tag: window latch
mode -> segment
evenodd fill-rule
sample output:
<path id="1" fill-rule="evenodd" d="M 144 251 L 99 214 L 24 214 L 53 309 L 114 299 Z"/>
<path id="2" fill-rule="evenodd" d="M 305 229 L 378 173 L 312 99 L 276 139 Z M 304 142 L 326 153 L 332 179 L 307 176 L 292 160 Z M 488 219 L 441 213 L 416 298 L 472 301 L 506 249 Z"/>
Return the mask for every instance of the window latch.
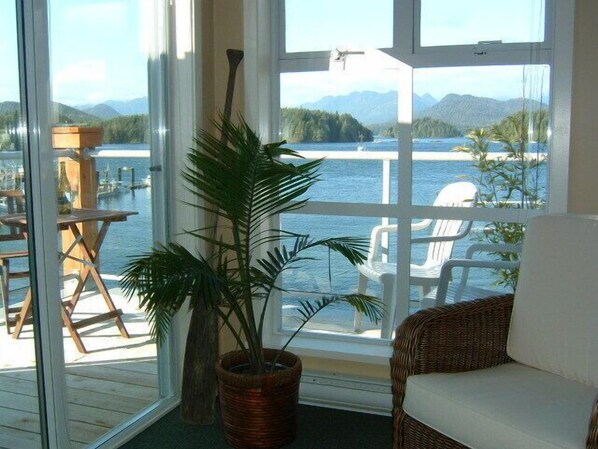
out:
<path id="1" fill-rule="evenodd" d="M 502 40 L 489 40 L 487 41 L 479 41 L 475 47 L 474 45 L 474 52 L 473 50 L 474 55 L 486 55 L 487 53 L 488 47 L 491 45 L 502 44 Z"/>

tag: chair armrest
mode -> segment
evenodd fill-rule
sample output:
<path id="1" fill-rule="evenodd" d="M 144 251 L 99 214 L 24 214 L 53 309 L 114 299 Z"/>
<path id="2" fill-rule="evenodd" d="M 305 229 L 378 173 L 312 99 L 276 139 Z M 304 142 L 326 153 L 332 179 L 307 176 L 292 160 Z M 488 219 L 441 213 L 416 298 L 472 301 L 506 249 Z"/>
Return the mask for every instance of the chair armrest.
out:
<path id="1" fill-rule="evenodd" d="M 418 222 L 413 222 L 411 225 L 411 232 L 423 230 L 430 226 L 430 224 L 434 221 L 431 219 L 424 219 Z"/>
<path id="2" fill-rule="evenodd" d="M 408 376 L 436 372 L 460 372 L 486 368 L 506 363 L 511 360 L 506 353 L 506 345 L 514 295 L 509 294 L 423 310 L 408 317 L 398 329 L 393 345 L 393 354 L 391 360 L 391 374 L 393 394 L 393 408 L 396 413 L 402 406 Z"/>
<path id="3" fill-rule="evenodd" d="M 368 259 L 372 260 L 376 259 L 378 255 L 382 237 L 383 234 L 388 233 L 396 233 L 398 230 L 398 224 L 389 224 L 385 225 L 378 225 L 371 229 L 370 242 L 368 254 Z M 418 222 L 412 223 L 411 228 L 412 232 L 426 229 L 434 220 L 429 219 L 425 219 Z"/>
<path id="4" fill-rule="evenodd" d="M 448 259 L 442 266 L 436 291 L 435 298 L 435 306 L 439 306 L 444 305 L 448 291 L 450 281 L 451 281 L 453 268 L 464 268 L 466 272 L 463 275 L 460 284 L 459 283 L 461 289 L 467 284 L 468 270 L 471 268 L 484 268 L 497 270 L 500 269 L 518 269 L 520 261 L 481 260 L 469 259 Z"/>
<path id="5" fill-rule="evenodd" d="M 457 233 L 453 235 L 433 236 L 423 237 L 410 239 L 412 244 L 424 243 L 441 242 L 454 241 L 459 240 L 467 236 L 471 229 L 473 222 L 471 221 L 464 221 L 461 226 Z"/>
<path id="6" fill-rule="evenodd" d="M 472 259 L 474 253 L 482 252 L 493 253 L 521 253 L 522 249 L 522 244 L 490 243 L 476 243 L 478 244 L 473 244 L 468 247 L 465 258 Z"/>

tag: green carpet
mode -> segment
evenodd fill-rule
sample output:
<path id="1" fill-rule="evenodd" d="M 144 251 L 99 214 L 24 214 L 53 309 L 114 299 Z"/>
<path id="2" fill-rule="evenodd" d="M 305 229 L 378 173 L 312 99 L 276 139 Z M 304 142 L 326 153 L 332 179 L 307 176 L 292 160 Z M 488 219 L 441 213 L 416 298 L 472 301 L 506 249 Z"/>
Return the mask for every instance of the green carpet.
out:
<path id="1" fill-rule="evenodd" d="M 299 405 L 298 431 L 296 440 L 284 449 L 390 449 L 392 445 L 392 426 L 390 417 L 329 409 L 325 408 Z M 177 408 L 129 442 L 120 448 L 125 449 L 204 449 L 231 449 L 224 439 L 219 421 L 210 426 L 194 426 L 186 424 L 179 419 L 179 408 Z"/>

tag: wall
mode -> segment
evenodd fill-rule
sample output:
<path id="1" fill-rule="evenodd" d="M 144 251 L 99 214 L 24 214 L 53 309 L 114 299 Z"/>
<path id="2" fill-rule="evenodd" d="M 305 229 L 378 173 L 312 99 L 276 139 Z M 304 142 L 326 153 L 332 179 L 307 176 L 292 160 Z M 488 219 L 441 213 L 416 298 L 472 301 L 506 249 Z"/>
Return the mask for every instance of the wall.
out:
<path id="1" fill-rule="evenodd" d="M 596 55 L 598 51 L 598 2 L 594 0 L 578 0 L 576 4 L 574 37 L 575 41 L 572 100 L 570 167 L 569 200 L 569 211 L 579 213 L 587 213 L 598 214 L 598 143 L 596 132 L 598 120 L 598 59 Z"/>
<path id="2" fill-rule="evenodd" d="M 203 21 L 202 26 L 202 34 L 205 38 L 203 48 L 204 57 L 202 62 L 204 69 L 204 127 L 211 128 L 211 121 L 217 119 L 219 114 L 223 112 L 225 100 L 229 69 L 228 60 L 226 54 L 226 49 L 243 49 L 243 0 L 207 0 L 202 2 Z M 244 96 L 243 79 L 244 64 L 242 62 L 237 71 L 232 110 L 233 117 L 242 110 Z"/>

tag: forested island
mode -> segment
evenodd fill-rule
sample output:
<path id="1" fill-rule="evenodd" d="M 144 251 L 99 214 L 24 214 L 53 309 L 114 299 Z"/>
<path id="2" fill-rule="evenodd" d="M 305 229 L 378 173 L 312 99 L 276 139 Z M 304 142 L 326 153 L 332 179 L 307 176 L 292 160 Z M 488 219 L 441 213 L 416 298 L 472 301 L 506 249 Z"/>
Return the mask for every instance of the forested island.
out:
<path id="1" fill-rule="evenodd" d="M 143 114 L 137 115 L 129 115 L 116 117 L 102 121 L 94 126 L 98 126 L 103 127 L 103 143 L 107 144 L 122 143 L 134 144 L 145 143 L 149 143 L 149 128 L 148 115 Z"/>
<path id="2" fill-rule="evenodd" d="M 372 131 L 365 127 L 353 117 L 349 114 L 330 113 L 322 111 L 299 108 L 282 108 L 281 113 L 281 129 L 283 138 L 291 143 L 314 142 L 322 143 L 331 142 L 368 142 L 373 140 L 373 135 Z"/>
<path id="3" fill-rule="evenodd" d="M 428 117 L 422 117 L 424 118 L 415 119 L 413 123 L 413 138 L 446 138 L 463 136 L 464 133 L 454 126 L 446 122 Z M 394 124 L 378 131 L 381 137 L 398 138 L 398 124 Z"/>

